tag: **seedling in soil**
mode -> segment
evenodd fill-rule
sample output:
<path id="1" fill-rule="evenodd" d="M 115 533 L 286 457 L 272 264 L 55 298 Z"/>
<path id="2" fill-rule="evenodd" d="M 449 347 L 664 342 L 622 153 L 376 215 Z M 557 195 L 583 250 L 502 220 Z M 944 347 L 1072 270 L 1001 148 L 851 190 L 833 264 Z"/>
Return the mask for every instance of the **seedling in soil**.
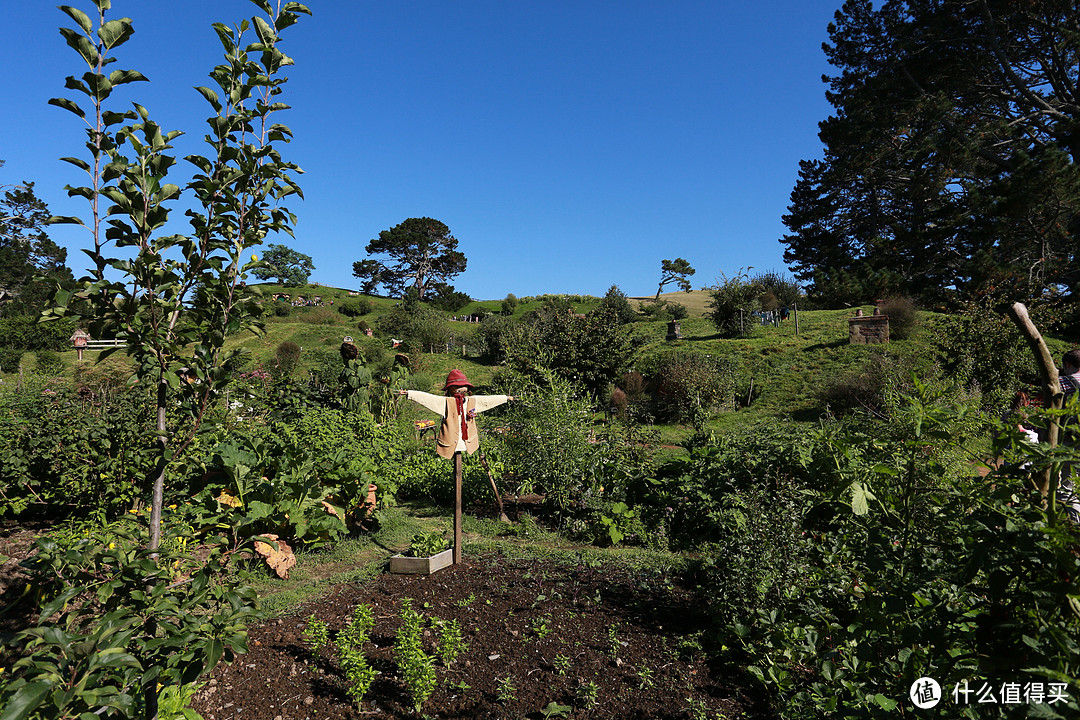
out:
<path id="1" fill-rule="evenodd" d="M 544 639 L 550 634 L 551 630 L 549 623 L 550 616 L 544 615 L 533 620 L 532 627 L 533 632 L 537 635 L 538 639 Z"/>
<path id="2" fill-rule="evenodd" d="M 579 685 L 576 692 L 576 697 L 580 706 L 586 709 L 592 708 L 597 702 L 599 689 L 597 685 L 594 681 L 588 681 L 590 682 Z"/>
<path id="3" fill-rule="evenodd" d="M 498 681 L 498 688 L 497 697 L 500 703 L 507 704 L 516 700 L 516 689 L 513 684 L 511 675 Z"/>
<path id="4" fill-rule="evenodd" d="M 572 706 L 561 705 L 553 700 L 541 711 L 541 715 L 545 718 L 562 717 L 568 716 L 572 709 Z"/>
<path id="5" fill-rule="evenodd" d="M 438 620 L 433 622 L 437 627 L 438 643 L 437 654 L 446 669 L 464 652 L 468 651 L 468 645 L 463 639 L 460 625 L 457 620 L 450 621 Z"/>
<path id="6" fill-rule="evenodd" d="M 708 720 L 708 708 L 703 700 L 692 698 L 686 698 L 687 706 L 685 710 L 688 716 L 693 720 Z"/>
<path id="7" fill-rule="evenodd" d="M 313 613 L 307 620 L 306 625 L 301 637 L 311 645 L 312 653 L 315 654 L 324 646 L 329 642 L 329 629 L 327 623 L 316 619 Z"/>
<path id="8" fill-rule="evenodd" d="M 468 607 L 471 603 L 475 601 L 476 597 L 474 593 L 470 593 L 470 595 L 465 598 L 461 600 L 457 601 L 456 605 L 463 608 Z"/>
<path id="9" fill-rule="evenodd" d="M 557 654 L 553 661 L 553 666 L 557 674 L 561 676 L 565 676 L 569 670 L 571 664 L 568 656 L 561 654 Z"/>
<path id="10" fill-rule="evenodd" d="M 608 650 L 610 656 L 613 660 L 617 660 L 619 651 L 621 650 L 622 644 L 618 637 L 618 623 L 613 623 L 608 629 L 608 641 L 609 645 Z"/>
<path id="11" fill-rule="evenodd" d="M 374 680 L 377 673 L 369 664 L 363 652 L 363 646 L 368 640 L 368 634 L 373 626 L 374 620 L 373 612 L 369 606 L 362 605 L 357 608 L 353 618 L 337 635 L 336 642 L 339 664 L 345 675 L 348 696 L 359 706 Z"/>
<path id="12" fill-rule="evenodd" d="M 653 687 L 654 683 L 653 677 L 654 673 L 652 670 L 645 666 L 639 669 L 637 674 L 640 680 L 639 689 L 645 689 Z"/>
<path id="13" fill-rule="evenodd" d="M 471 686 L 467 684 L 463 679 L 455 683 L 450 684 L 449 687 L 460 695 L 464 695 L 467 691 L 471 689 Z"/>
<path id="14" fill-rule="evenodd" d="M 411 608 L 411 600 L 407 598 L 402 600 L 401 622 L 395 639 L 394 652 L 403 683 L 414 704 L 414 708 L 417 713 L 434 690 L 436 682 L 436 678 L 433 658 L 424 651 L 422 645 L 422 616 Z"/>

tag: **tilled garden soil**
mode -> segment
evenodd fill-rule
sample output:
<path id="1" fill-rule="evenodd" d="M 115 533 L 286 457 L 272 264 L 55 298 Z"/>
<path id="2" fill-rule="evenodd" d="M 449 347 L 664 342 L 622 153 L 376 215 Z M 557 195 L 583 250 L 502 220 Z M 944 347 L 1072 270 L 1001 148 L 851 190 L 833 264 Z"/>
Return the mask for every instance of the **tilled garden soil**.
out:
<path id="1" fill-rule="evenodd" d="M 207 720 L 305 720 L 416 717 L 394 662 L 392 649 L 403 597 L 427 617 L 459 622 L 468 648 L 448 669 L 438 665 L 438 685 L 420 713 L 433 718 L 541 718 L 552 701 L 567 707 L 559 717 L 629 719 L 768 717 L 772 715 L 734 672 L 708 666 L 694 641 L 707 622 L 690 591 L 666 575 L 611 566 L 558 565 L 546 560 L 509 559 L 495 554 L 475 557 L 430 576 L 384 574 L 360 584 L 339 585 L 324 598 L 301 607 L 296 613 L 251 629 L 248 653 L 229 665 L 220 665 L 191 706 Z M 331 644 L 315 654 L 301 636 L 310 615 L 329 624 L 331 640 L 360 603 L 371 605 L 377 622 L 364 653 L 379 673 L 360 707 L 350 700 Z M 591 683 L 598 689 L 593 702 L 579 689 Z M 434 651 L 436 632 L 425 632 L 426 650 Z"/>

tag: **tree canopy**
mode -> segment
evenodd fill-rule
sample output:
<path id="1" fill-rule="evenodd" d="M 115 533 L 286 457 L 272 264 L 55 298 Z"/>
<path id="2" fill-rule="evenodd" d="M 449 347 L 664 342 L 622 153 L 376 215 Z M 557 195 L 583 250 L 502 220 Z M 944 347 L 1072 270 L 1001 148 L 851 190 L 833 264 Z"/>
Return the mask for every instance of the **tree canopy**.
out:
<path id="1" fill-rule="evenodd" d="M 297 287 L 306 285 L 314 267 L 312 257 L 280 244 L 270 244 L 262 257 L 263 265 L 254 269 L 253 274 L 260 279 L 265 280 L 276 278 L 281 285 Z"/>
<path id="2" fill-rule="evenodd" d="M 457 250 L 458 242 L 444 223 L 430 217 L 408 219 L 388 230 L 381 231 L 378 238 L 371 240 L 365 248 L 368 255 L 385 256 L 385 259 L 371 258 L 355 262 L 353 266 L 353 275 L 364 281 L 362 289 L 365 293 L 374 294 L 382 287 L 391 296 L 402 296 L 407 286 L 415 287 L 421 300 L 428 293 L 466 270 L 466 256 Z"/>
<path id="3" fill-rule="evenodd" d="M 662 273 L 655 299 L 659 302 L 659 296 L 665 286 L 673 282 L 677 282 L 681 290 L 687 292 L 691 292 L 691 284 L 687 277 L 694 275 L 696 271 L 684 258 L 677 258 L 673 261 L 666 259 L 662 260 Z"/>
<path id="4" fill-rule="evenodd" d="M 1057 294 L 1075 299 L 1078 279 L 1076 253 L 1080 214 L 1080 87 L 1080 8 L 1062 0 L 1023 4 L 998 0 L 886 0 L 848 0 L 830 25 L 825 54 L 838 73 L 826 79 L 835 113 L 820 124 L 823 159 L 803 161 L 785 221 L 785 258 L 811 295 L 827 302 L 857 302 L 899 292 L 933 303 L 953 303 L 965 296 L 989 292 L 1024 298 Z"/>
<path id="5" fill-rule="evenodd" d="M 50 215 L 46 204 L 35 195 L 33 182 L 25 182 L 7 189 L 0 200 L 0 308 L 4 314 L 37 312 L 43 307 L 50 292 L 58 285 L 69 286 L 74 277 L 66 264 L 66 250 L 55 244 L 44 231 Z M 44 277 L 46 282 L 35 282 L 35 277 Z"/>

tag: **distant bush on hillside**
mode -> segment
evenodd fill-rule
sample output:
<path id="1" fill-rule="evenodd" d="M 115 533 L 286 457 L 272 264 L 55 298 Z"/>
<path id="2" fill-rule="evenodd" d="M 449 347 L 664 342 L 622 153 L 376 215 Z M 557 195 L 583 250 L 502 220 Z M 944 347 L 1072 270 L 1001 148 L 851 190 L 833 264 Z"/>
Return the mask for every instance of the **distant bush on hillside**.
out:
<path id="1" fill-rule="evenodd" d="M 328 307 L 316 307 L 312 308 L 305 308 L 299 315 L 299 321 L 315 325 L 331 325 L 336 324 L 336 314 Z"/>
<path id="2" fill-rule="evenodd" d="M 689 316 L 689 312 L 686 306 L 680 303 L 669 301 L 667 304 L 667 310 L 673 320 L 681 320 L 686 318 Z"/>
<path id="3" fill-rule="evenodd" d="M 709 290 L 712 298 L 708 305 L 710 318 L 722 337 L 731 338 L 749 334 L 755 326 L 751 313 L 760 309 L 761 287 L 741 271 L 730 278 L 722 277 L 722 281 Z"/>
<path id="4" fill-rule="evenodd" d="M 36 352 L 36 371 L 40 374 L 48 376 L 54 376 L 59 374 L 63 371 L 64 365 L 59 353 L 53 350 L 40 350 Z"/>
<path id="5" fill-rule="evenodd" d="M 750 280 L 751 284 L 758 286 L 761 290 L 761 302 L 763 310 L 774 310 L 781 307 L 791 307 L 800 302 L 802 295 L 799 285 L 792 277 L 774 270 L 755 274 Z"/>
<path id="6" fill-rule="evenodd" d="M 892 296 L 882 301 L 878 306 L 881 313 L 888 316 L 890 337 L 897 340 L 903 340 L 908 339 L 916 326 L 918 321 L 915 305 L 910 298 L 902 296 Z"/>
<path id="7" fill-rule="evenodd" d="M 340 301 L 336 305 L 337 311 L 343 315 L 351 318 L 363 316 L 369 314 L 372 310 L 372 304 L 369 300 L 362 298 L 355 299 L 351 298 Z"/>
<path id="8" fill-rule="evenodd" d="M 301 353 L 301 349 L 299 345 L 291 341 L 284 341 L 275 348 L 275 359 L 274 368 L 279 375 L 286 377 L 292 374 L 298 363 Z"/>
<path id="9" fill-rule="evenodd" d="M 724 406 L 732 406 L 736 384 L 733 364 L 726 358 L 710 357 L 702 354 L 682 352 L 663 356 L 652 373 L 657 420 L 664 422 L 689 423 L 700 425 L 717 409 Z"/>

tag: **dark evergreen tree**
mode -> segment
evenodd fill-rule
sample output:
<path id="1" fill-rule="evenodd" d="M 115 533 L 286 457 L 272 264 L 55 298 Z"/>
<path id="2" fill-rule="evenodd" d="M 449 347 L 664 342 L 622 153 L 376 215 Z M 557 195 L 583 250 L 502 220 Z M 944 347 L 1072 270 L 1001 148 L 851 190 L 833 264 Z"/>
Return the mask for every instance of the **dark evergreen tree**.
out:
<path id="1" fill-rule="evenodd" d="M 46 204 L 35 195 L 33 182 L 26 182 L 5 191 L 0 202 L 0 315 L 36 314 L 44 308 L 50 294 L 57 286 L 70 287 L 74 277 L 66 264 L 66 251 L 51 240 L 45 231 L 50 215 Z"/>
<path id="2" fill-rule="evenodd" d="M 835 114 L 819 125 L 825 154 L 821 161 L 803 163 L 785 220 L 785 259 L 814 298 L 855 303 L 901 292 L 929 303 L 952 303 L 972 293 L 995 292 L 1026 299 L 1050 293 L 1074 298 L 1078 279 L 1076 256 L 1080 193 L 1080 93 L 1077 86 L 1080 55 L 1080 8 L 1062 0 L 1020 4 L 1003 0 L 891 0 L 882 3 L 848 0 L 830 25 L 825 53 L 838 74 L 826 78 Z"/>

